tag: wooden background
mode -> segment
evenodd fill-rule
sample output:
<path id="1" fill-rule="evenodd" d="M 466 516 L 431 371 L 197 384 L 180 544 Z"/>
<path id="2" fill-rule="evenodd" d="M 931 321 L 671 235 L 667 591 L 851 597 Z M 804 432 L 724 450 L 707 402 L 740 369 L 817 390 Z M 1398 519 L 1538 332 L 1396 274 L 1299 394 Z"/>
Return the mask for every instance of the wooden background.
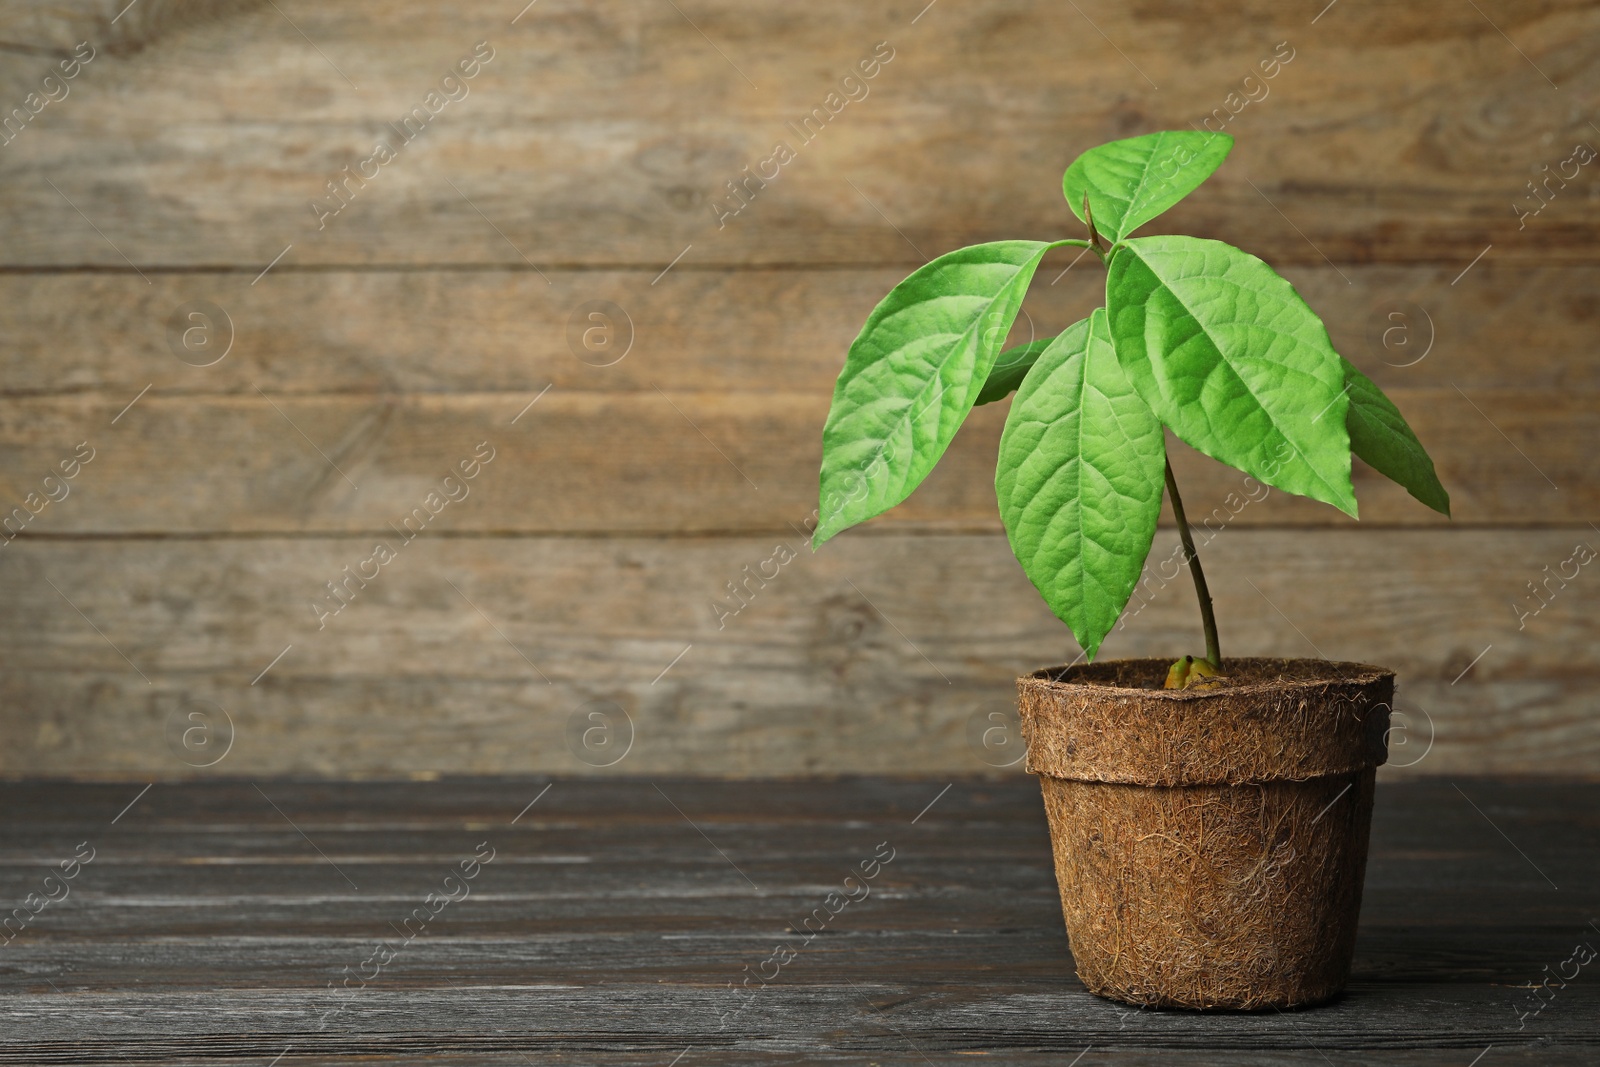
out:
<path id="1" fill-rule="evenodd" d="M 0 106 L 8 116 L 80 40 L 97 56 L 0 151 L 0 505 L 18 507 L 82 441 L 95 456 L 0 554 L 0 772 L 163 778 L 210 774 L 977 772 L 1012 761 L 1017 739 L 983 729 L 1005 719 L 1015 673 L 1078 654 L 1012 560 L 996 518 L 991 467 L 1006 405 L 979 410 L 926 486 L 896 512 L 811 554 L 796 529 L 814 509 L 820 426 L 844 351 L 872 304 L 927 256 L 984 239 L 1078 236 L 1058 183 L 1074 154 L 1106 139 L 1196 123 L 1220 107 L 1239 143 L 1226 167 L 1158 226 L 1233 241 L 1277 264 L 1326 318 L 1337 346 L 1394 396 L 1434 455 L 1457 516 L 1448 524 L 1361 467 L 1362 524 L 1283 493 L 1249 505 L 1203 548 L 1227 652 L 1361 658 L 1398 668 L 1406 732 L 1389 774 L 1594 773 L 1600 765 L 1600 570 L 1588 566 L 1537 604 L 1527 588 L 1600 539 L 1600 360 L 1594 355 L 1600 162 L 1535 201 L 1529 191 L 1582 144 L 1600 147 L 1600 9 L 1589 3 L 1167 3 L 1150 0 L 746 4 L 723 0 L 208 3 L 0 3 Z M 311 204 L 482 41 L 493 60 L 320 231 Z M 1201 648 L 1192 590 L 1181 575 L 1113 632 L 1104 655 L 1174 655 Z M 1061 251 L 1039 273 L 1018 333 L 1059 331 L 1099 301 L 1097 270 Z M 390 530 L 485 440 L 496 458 L 408 545 Z M 894 57 L 809 144 L 790 129 L 883 41 Z M 1191 513 L 1219 507 L 1241 477 L 1175 444 L 1174 461 Z M 398 554 L 324 629 L 312 605 L 381 539 Z M 713 205 L 780 140 L 798 157 L 723 226 Z M 720 628 L 714 602 L 783 543 L 799 554 Z M 573 341 L 593 300 L 619 307 L 611 366 Z M 195 367 L 168 327 L 201 300 L 222 309 Z M 1285 40 L 1293 53 L 1260 99 L 1229 116 L 1230 93 Z M 1159 532 L 1152 568 L 1176 539 Z"/>

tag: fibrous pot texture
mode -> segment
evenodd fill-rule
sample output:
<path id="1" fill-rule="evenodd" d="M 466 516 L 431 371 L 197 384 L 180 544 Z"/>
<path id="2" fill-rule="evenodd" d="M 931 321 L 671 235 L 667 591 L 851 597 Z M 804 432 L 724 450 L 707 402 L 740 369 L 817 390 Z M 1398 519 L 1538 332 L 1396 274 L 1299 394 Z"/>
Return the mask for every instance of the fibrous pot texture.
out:
<path id="1" fill-rule="evenodd" d="M 1040 776 L 1068 935 L 1080 978 L 1092 993 L 1146 1006 L 1248 1010 L 1311 1004 L 1336 996 L 1348 979 L 1364 877 L 1375 768 L 1383 762 L 1393 688 L 1393 672 L 1364 664 L 1304 660 L 1234 659 L 1225 663 L 1226 682 L 1211 689 L 1163 690 L 1167 661 L 1129 660 L 1044 670 L 1018 680 L 1028 771 Z"/>

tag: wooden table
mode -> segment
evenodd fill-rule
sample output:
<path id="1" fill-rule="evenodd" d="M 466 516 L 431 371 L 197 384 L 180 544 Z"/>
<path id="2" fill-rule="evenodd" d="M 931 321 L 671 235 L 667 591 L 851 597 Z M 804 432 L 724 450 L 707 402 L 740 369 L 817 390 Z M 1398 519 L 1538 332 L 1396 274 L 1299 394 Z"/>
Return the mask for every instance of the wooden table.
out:
<path id="1" fill-rule="evenodd" d="M 28 922 L 0 951 L 0 1063 L 334 1064 L 354 1061 L 467 1064 L 973 1063 L 1132 1064 L 1592 1064 L 1600 1062 L 1600 959 L 1545 996 L 1543 1009 L 1518 1023 L 1536 982 L 1565 969 L 1578 943 L 1600 946 L 1600 784 L 1470 779 L 1381 786 L 1360 941 L 1349 993 L 1331 1008 L 1241 1016 L 1139 1011 L 1087 995 L 1072 974 L 1036 785 L 1021 776 L 1003 781 L 843 779 L 780 781 L 475 779 L 407 782 L 214 781 L 155 785 L 20 781 L 0 784 L 6 815 L 0 870 L 6 907 L 21 906 Z M 775 976 L 748 1001 L 731 988 L 759 970 Z M 818 908 L 820 931 L 805 944 L 794 927 Z M 849 873 L 893 852 L 864 886 Z"/>

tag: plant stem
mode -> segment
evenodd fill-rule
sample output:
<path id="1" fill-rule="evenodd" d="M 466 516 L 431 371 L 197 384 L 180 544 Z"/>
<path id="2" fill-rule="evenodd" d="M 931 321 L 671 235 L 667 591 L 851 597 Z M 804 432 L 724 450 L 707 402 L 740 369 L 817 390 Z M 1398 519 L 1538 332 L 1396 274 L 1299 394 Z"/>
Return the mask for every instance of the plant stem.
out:
<path id="1" fill-rule="evenodd" d="M 1211 598 L 1195 547 L 1169 459 L 1165 465 L 1165 476 L 1166 486 L 1197 594 L 1205 636 L 1207 652 L 1206 657 L 1219 671 L 1223 668 Z"/>

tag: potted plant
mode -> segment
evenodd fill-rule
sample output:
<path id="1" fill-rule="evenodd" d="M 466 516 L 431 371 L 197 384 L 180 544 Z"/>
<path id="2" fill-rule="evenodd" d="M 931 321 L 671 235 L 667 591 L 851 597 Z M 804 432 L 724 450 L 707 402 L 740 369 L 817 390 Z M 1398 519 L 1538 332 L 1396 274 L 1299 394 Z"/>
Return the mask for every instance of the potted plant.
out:
<path id="1" fill-rule="evenodd" d="M 1001 440 L 995 481 L 1000 514 L 1014 553 L 1040 594 L 1080 642 L 1083 663 L 1037 671 L 1018 680 L 1028 767 L 1041 781 L 1067 929 L 1080 978 L 1092 992 L 1141 1005 L 1245 1010 L 1316 1003 L 1336 995 L 1348 977 L 1363 881 L 1376 765 L 1383 763 L 1394 674 L 1382 667 L 1328 661 L 1223 658 L 1208 591 L 1166 452 L 1165 433 L 1269 485 L 1357 513 L 1350 475 L 1352 453 L 1445 515 L 1449 500 L 1425 451 L 1393 403 L 1333 348 L 1324 325 L 1289 284 L 1261 260 L 1218 240 L 1130 234 L 1201 185 L 1232 150 L 1229 135 L 1179 130 L 1114 141 L 1081 154 L 1064 173 L 1065 200 L 1087 228 L 1086 240 L 991 242 L 937 257 L 894 288 L 873 311 L 849 351 L 824 429 L 817 544 L 902 502 L 935 465 L 971 408 L 1016 393 Z M 1093 662 L 1140 578 L 1166 495 L 1197 592 L 1206 646 L 1204 657 Z M 1106 269 L 1106 305 L 1054 337 L 1000 351 L 1034 273 L 1047 252 L 1065 245 L 1090 252 Z"/>

